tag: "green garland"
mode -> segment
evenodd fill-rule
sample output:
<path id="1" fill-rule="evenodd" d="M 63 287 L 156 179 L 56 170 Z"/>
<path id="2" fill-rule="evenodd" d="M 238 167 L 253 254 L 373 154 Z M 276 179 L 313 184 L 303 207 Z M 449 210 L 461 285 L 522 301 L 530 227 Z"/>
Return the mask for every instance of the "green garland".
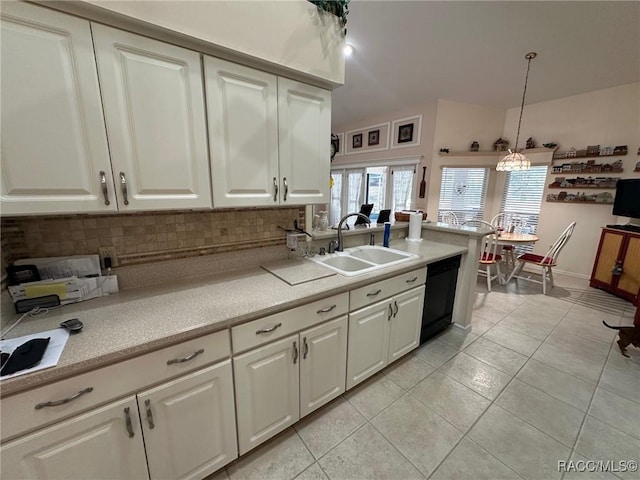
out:
<path id="1" fill-rule="evenodd" d="M 316 6 L 320 10 L 328 12 L 338 17 L 340 26 L 343 28 L 343 34 L 346 35 L 347 31 L 346 26 L 347 20 L 347 16 L 349 12 L 348 4 L 350 0 L 307 0 Z"/>

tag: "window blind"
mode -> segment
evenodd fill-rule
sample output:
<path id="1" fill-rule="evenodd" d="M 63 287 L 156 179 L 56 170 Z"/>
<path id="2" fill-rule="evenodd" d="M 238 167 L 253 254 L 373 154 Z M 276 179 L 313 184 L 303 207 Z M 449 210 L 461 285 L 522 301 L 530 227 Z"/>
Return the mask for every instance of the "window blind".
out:
<path id="1" fill-rule="evenodd" d="M 511 221 L 525 233 L 535 233 L 538 224 L 539 216 L 547 175 L 547 166 L 532 166 L 529 170 L 508 172 L 502 200 L 501 213 L 511 216 Z"/>
<path id="2" fill-rule="evenodd" d="M 479 220 L 483 219 L 488 179 L 488 168 L 457 168 L 445 167 L 442 170 L 441 186 L 438 213 L 438 220 L 442 222 L 442 216 L 444 212 L 451 211 L 455 213 L 460 223 L 471 220 Z"/>

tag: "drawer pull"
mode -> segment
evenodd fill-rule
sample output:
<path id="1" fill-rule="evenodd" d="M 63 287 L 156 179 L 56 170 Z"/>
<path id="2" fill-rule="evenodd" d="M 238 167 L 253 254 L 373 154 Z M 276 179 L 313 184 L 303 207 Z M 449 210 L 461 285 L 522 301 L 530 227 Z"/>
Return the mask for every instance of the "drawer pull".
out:
<path id="1" fill-rule="evenodd" d="M 150 400 L 148 399 L 143 403 L 145 403 L 146 413 L 147 419 L 149 426 L 150 429 L 154 429 L 155 427 L 153 416 L 150 406 Z"/>
<path id="2" fill-rule="evenodd" d="M 133 438 L 134 434 L 132 424 L 130 413 L 130 408 L 125 406 L 124 410 L 126 423 L 126 428 L 128 432 L 129 438 Z"/>
<path id="3" fill-rule="evenodd" d="M 321 309 L 317 311 L 317 314 L 327 313 L 330 312 L 336 308 L 338 306 L 335 304 L 331 306 L 326 308 Z"/>
<path id="4" fill-rule="evenodd" d="M 126 178 L 124 172 L 120 172 L 120 177 L 121 189 L 124 201 L 124 205 L 129 205 L 128 197 L 127 184 Z"/>
<path id="5" fill-rule="evenodd" d="M 388 317 L 388 321 L 390 321 L 393 315 L 393 311 L 392 306 L 390 303 L 388 306 L 389 310 Z"/>
<path id="6" fill-rule="evenodd" d="M 35 406 L 35 409 L 40 409 L 46 407 L 50 407 L 59 406 L 70 402 L 85 394 L 89 393 L 93 391 L 93 387 L 89 387 L 84 389 L 64 399 L 60 400 L 40 403 Z"/>
<path id="7" fill-rule="evenodd" d="M 279 323 L 275 325 L 274 326 L 261 329 L 256 331 L 256 335 L 262 334 L 265 333 L 269 333 L 273 331 L 282 326 L 282 323 Z"/>
<path id="8" fill-rule="evenodd" d="M 394 319 L 395 318 L 399 310 L 399 308 L 397 303 L 398 302 L 394 300 L 394 304 L 395 310 L 393 314 Z"/>
<path id="9" fill-rule="evenodd" d="M 283 201 L 287 201 L 288 189 L 288 185 L 286 177 L 283 177 L 284 192 L 284 196 Z"/>
<path id="10" fill-rule="evenodd" d="M 304 337 L 303 340 L 303 359 L 306 359 L 308 354 L 309 349 L 306 337 Z"/>
<path id="11" fill-rule="evenodd" d="M 273 201 L 276 202 L 277 202 L 278 192 L 278 185 L 277 178 L 275 177 L 273 177 L 273 182 L 274 194 Z"/>
<path id="12" fill-rule="evenodd" d="M 294 340 L 293 345 L 293 363 L 296 364 L 298 359 L 299 354 L 297 346 L 297 344 Z"/>
<path id="13" fill-rule="evenodd" d="M 177 359 L 172 359 L 167 361 L 167 365 L 177 364 L 178 363 L 183 363 L 191 360 L 197 356 L 203 353 L 204 353 L 204 349 L 201 349 L 183 358 Z"/>
<path id="14" fill-rule="evenodd" d="M 367 293 L 366 296 L 368 297 L 372 297 L 376 296 L 381 293 L 381 291 L 383 290 L 379 289 L 374 292 Z"/>
<path id="15" fill-rule="evenodd" d="M 412 283 L 416 281 L 417 280 L 417 276 L 410 279 L 408 279 L 407 278 L 406 283 Z"/>

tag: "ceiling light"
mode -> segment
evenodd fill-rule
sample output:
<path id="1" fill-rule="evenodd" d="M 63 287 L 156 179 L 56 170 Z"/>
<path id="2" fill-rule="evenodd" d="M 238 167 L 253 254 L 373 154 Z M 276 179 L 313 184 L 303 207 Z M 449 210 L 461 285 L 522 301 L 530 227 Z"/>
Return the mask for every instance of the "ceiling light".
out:
<path id="1" fill-rule="evenodd" d="M 346 57 L 347 57 L 351 56 L 354 50 L 353 46 L 350 44 L 345 44 L 345 46 L 343 48 L 343 52 L 345 56 Z"/>
<path id="2" fill-rule="evenodd" d="M 530 52 L 525 55 L 525 57 L 528 61 L 527 72 L 526 74 L 519 120 L 515 145 L 513 150 L 509 149 L 509 154 L 500 159 L 496 167 L 496 171 L 509 171 L 526 170 L 530 168 L 530 161 L 526 156 L 521 153 L 522 149 L 517 149 L 523 112 L 528 79 L 531 60 L 537 56 L 537 52 Z"/>

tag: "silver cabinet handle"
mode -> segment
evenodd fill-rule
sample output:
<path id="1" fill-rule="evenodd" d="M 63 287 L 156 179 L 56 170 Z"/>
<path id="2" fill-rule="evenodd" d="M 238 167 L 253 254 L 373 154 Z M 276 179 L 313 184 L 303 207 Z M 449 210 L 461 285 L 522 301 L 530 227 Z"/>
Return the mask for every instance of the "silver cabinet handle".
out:
<path id="1" fill-rule="evenodd" d="M 273 331 L 282 326 L 282 323 L 279 323 L 275 325 L 274 326 L 261 329 L 256 331 L 256 335 L 267 333 L 269 333 Z"/>
<path id="2" fill-rule="evenodd" d="M 392 306 L 390 303 L 388 306 L 389 310 L 388 315 L 388 321 L 390 321 L 393 315 L 393 311 Z"/>
<path id="3" fill-rule="evenodd" d="M 167 361 L 167 365 L 170 365 L 179 363 L 183 363 L 191 360 L 197 356 L 203 353 L 204 353 L 204 349 L 201 349 L 185 357 L 178 359 L 172 359 Z"/>
<path id="4" fill-rule="evenodd" d="M 399 308 L 397 303 L 398 302 L 394 300 L 394 304 L 395 310 L 393 314 L 394 319 L 395 318 L 399 310 Z"/>
<path id="5" fill-rule="evenodd" d="M 287 200 L 288 190 L 288 185 L 286 177 L 283 177 L 284 192 L 284 196 L 283 201 L 285 201 Z"/>
<path id="6" fill-rule="evenodd" d="M 308 354 L 309 348 L 308 346 L 306 337 L 304 337 L 303 340 L 303 359 L 306 359 Z"/>
<path id="7" fill-rule="evenodd" d="M 273 201 L 276 202 L 277 202 L 278 190 L 278 185 L 277 178 L 273 177 L 274 196 Z"/>
<path id="8" fill-rule="evenodd" d="M 129 438 L 133 438 L 134 434 L 132 424 L 130 413 L 130 408 L 125 406 L 124 410 L 126 423 L 126 428 L 128 432 Z"/>
<path id="9" fill-rule="evenodd" d="M 317 311 L 317 314 L 327 313 L 332 311 L 333 310 L 338 306 L 336 305 L 335 304 L 331 306 L 326 308 L 321 309 Z"/>
<path id="10" fill-rule="evenodd" d="M 407 278 L 406 283 L 412 283 L 416 281 L 417 280 L 417 276 L 415 277 L 413 277 L 412 279 L 408 279 Z"/>
<path id="11" fill-rule="evenodd" d="M 100 181 L 102 193 L 104 197 L 104 204 L 108 206 L 110 203 L 108 196 L 107 181 L 106 176 L 104 171 L 100 171 L 99 173 L 100 177 Z"/>
<path id="12" fill-rule="evenodd" d="M 299 354 L 297 346 L 297 344 L 294 340 L 293 345 L 293 363 L 296 364 L 298 359 Z"/>
<path id="13" fill-rule="evenodd" d="M 366 296 L 368 297 L 372 297 L 376 296 L 381 293 L 381 289 L 379 289 L 374 292 L 367 293 Z"/>
<path id="14" fill-rule="evenodd" d="M 124 172 L 120 172 L 120 176 L 121 190 L 123 195 L 124 203 L 125 205 L 129 205 L 127 187 L 126 178 Z"/>
<path id="15" fill-rule="evenodd" d="M 89 393 L 93 391 L 93 387 L 89 387 L 82 390 L 64 399 L 53 401 L 46 402 L 42 403 L 38 403 L 35 407 L 35 409 L 40 409 L 46 407 L 50 407 L 59 406 L 70 402 L 85 394 Z"/>
<path id="16" fill-rule="evenodd" d="M 154 429 L 155 427 L 153 416 L 150 406 L 150 400 L 148 399 L 143 403 L 145 403 L 146 413 L 147 419 L 149 426 L 150 429 Z"/>

